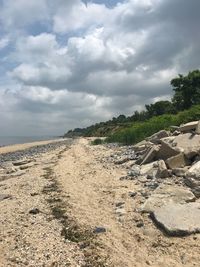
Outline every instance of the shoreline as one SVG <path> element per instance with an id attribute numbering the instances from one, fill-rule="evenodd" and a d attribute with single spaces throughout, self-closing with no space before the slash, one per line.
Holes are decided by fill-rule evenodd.
<path id="1" fill-rule="evenodd" d="M 56 139 L 52 139 L 40 141 L 36 141 L 24 143 L 14 144 L 2 146 L 0 146 L 0 155 L 3 154 L 24 150 L 28 149 L 32 147 L 45 145 L 57 142 L 63 142 L 61 141 L 71 140 L 68 138 L 58 138 Z"/>
<path id="2" fill-rule="evenodd" d="M 73 142 L 72 141 L 71 139 L 57 139 L 53 140 L 50 140 L 33 142 L 29 143 L 19 144 L 2 147 L 0 147 L 0 165 L 5 162 L 11 161 L 15 161 L 20 160 L 24 158 L 30 158 L 37 157 L 42 154 L 56 149 L 63 145 L 69 145 Z"/>

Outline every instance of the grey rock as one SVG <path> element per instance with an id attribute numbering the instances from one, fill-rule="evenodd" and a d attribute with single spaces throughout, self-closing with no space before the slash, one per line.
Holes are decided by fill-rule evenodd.
<path id="1" fill-rule="evenodd" d="M 11 195 L 7 194 L 0 194 L 0 201 L 2 201 L 6 199 L 11 199 L 13 197 Z"/>
<path id="2" fill-rule="evenodd" d="M 161 140 L 161 146 L 157 154 L 156 155 L 156 159 L 159 160 L 161 159 L 166 160 L 171 157 L 178 155 L 180 152 L 165 141 L 163 140 Z"/>
<path id="3" fill-rule="evenodd" d="M 155 144 L 159 144 L 160 140 L 161 139 L 169 136 L 169 132 L 165 131 L 166 130 L 162 130 L 154 134 L 146 139 L 147 140 Z"/>
<path id="4" fill-rule="evenodd" d="M 33 160 L 27 159 L 20 159 L 22 160 L 14 161 L 12 162 L 14 166 L 19 166 L 27 164 L 31 162 Z"/>
<path id="5" fill-rule="evenodd" d="M 178 145 L 176 146 L 180 148 L 184 151 L 183 152 L 188 159 L 190 159 L 197 155 L 200 155 L 200 135 L 196 135 L 191 133 L 186 133 L 175 137 L 174 142 Z"/>
<path id="6" fill-rule="evenodd" d="M 135 165 L 131 168 L 132 169 L 128 171 L 128 176 L 138 177 L 140 174 L 140 166 Z"/>
<path id="7" fill-rule="evenodd" d="M 144 212 L 153 212 L 156 208 L 161 207 L 171 202 L 174 203 L 185 204 L 183 203 L 191 202 L 195 200 L 195 196 L 191 191 L 190 189 L 182 187 L 175 185 L 160 185 L 146 201 L 142 206 L 141 209 Z"/>
<path id="8" fill-rule="evenodd" d="M 133 198 L 137 195 L 137 192 L 129 192 L 128 195 Z"/>
<path id="9" fill-rule="evenodd" d="M 149 163 L 155 160 L 156 157 L 159 150 L 160 150 L 160 146 L 159 145 L 155 145 L 153 146 L 148 150 L 141 163 L 141 165 Z"/>
<path id="10" fill-rule="evenodd" d="M 184 177 L 186 172 L 187 172 L 188 168 L 189 167 L 186 167 L 182 168 L 173 168 L 172 171 L 173 174 L 179 177 Z"/>
<path id="11" fill-rule="evenodd" d="M 200 121 L 193 121 L 185 124 L 183 124 L 179 127 L 179 131 L 183 132 L 187 132 L 192 130 L 196 130 L 197 125 L 198 127 L 198 122 Z"/>
<path id="12" fill-rule="evenodd" d="M 157 178 L 165 178 L 170 176 L 168 175 L 170 175 L 165 163 L 163 160 L 159 160 L 158 163 L 158 167 L 156 175 Z"/>
<path id="13" fill-rule="evenodd" d="M 40 213 L 40 210 L 38 208 L 34 208 L 30 210 L 29 213 L 30 214 L 36 215 L 36 214 Z"/>
<path id="14" fill-rule="evenodd" d="M 199 161 L 196 163 L 186 172 L 185 177 L 185 181 L 186 185 L 192 188 L 192 192 L 196 195 L 195 196 L 199 198 L 200 196 L 200 161 Z"/>
<path id="15" fill-rule="evenodd" d="M 164 229 L 166 233 L 172 236 L 182 236 L 200 232 L 200 203 L 192 203 L 182 204 L 168 203 L 167 205 L 163 206 L 160 208 L 155 209 L 152 214 L 152 218 L 156 223 L 157 224 Z"/>
<path id="16" fill-rule="evenodd" d="M 185 157 L 183 153 L 179 153 L 179 154 L 167 159 L 166 162 L 167 166 L 171 169 L 180 168 L 182 168 L 189 164 L 188 160 Z"/>
<path id="17" fill-rule="evenodd" d="M 95 227 L 94 231 L 93 232 L 97 234 L 104 233 L 106 232 L 106 228 L 104 227 Z"/>

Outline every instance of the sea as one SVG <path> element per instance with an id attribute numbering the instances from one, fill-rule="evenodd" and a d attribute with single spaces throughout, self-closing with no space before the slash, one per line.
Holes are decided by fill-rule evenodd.
<path id="1" fill-rule="evenodd" d="M 38 141 L 42 141 L 56 139 L 59 137 L 53 136 L 0 136 L 0 147 L 5 146 L 16 144 L 20 144 L 32 142 Z"/>

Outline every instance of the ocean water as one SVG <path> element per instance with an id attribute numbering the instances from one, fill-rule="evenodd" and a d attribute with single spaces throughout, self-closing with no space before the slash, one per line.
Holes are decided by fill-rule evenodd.
<path id="1" fill-rule="evenodd" d="M 57 139 L 59 137 L 51 136 L 0 136 L 0 147 L 3 146 L 11 145 L 16 144 L 20 144 L 32 142 L 37 141 L 41 141 L 53 139 Z"/>

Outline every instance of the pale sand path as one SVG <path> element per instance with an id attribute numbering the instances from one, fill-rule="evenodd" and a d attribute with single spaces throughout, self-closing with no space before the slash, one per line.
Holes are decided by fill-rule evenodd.
<path id="1" fill-rule="evenodd" d="M 164 236 L 162 232 L 155 227 L 150 218 L 146 215 L 141 215 L 137 210 L 140 206 L 141 197 L 131 198 L 128 193 L 131 191 L 138 191 L 140 187 L 137 182 L 124 180 L 120 182 L 119 178 L 126 173 L 122 168 L 118 168 L 106 162 L 102 163 L 98 161 L 112 152 L 102 146 L 89 146 L 87 139 L 80 139 L 77 143 L 71 147 L 71 149 L 64 153 L 62 158 L 54 170 L 63 191 L 70 196 L 69 201 L 71 208 L 68 212 L 77 220 L 80 225 L 85 225 L 93 229 L 97 226 L 101 226 L 106 228 L 107 232 L 99 235 L 99 240 L 102 242 L 105 255 L 110 255 L 110 261 L 109 266 L 122 267 L 134 267 L 151 266 L 158 267 L 199 266 L 200 260 L 199 251 L 200 247 L 199 234 L 196 241 L 192 236 L 184 238 L 169 238 Z M 120 202 L 125 202 L 125 214 L 120 216 L 116 214 L 116 204 Z M 136 226 L 141 219 L 144 223 L 144 227 L 140 228 Z"/>

